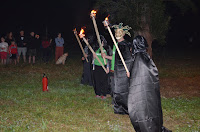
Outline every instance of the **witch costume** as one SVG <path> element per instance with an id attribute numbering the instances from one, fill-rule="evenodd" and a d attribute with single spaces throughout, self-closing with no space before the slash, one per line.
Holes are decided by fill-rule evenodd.
<path id="1" fill-rule="evenodd" d="M 128 105 L 127 107 L 128 97 L 129 79 L 126 74 L 126 71 L 120 58 L 118 52 L 116 52 L 116 48 L 117 47 L 113 46 L 113 51 L 112 62 L 116 62 L 111 65 L 114 66 L 114 80 L 113 97 L 113 101 L 114 113 L 117 114 L 128 114 Z M 130 50 L 131 44 L 131 43 L 125 40 L 118 42 L 119 51 L 120 50 L 126 64 L 128 69 L 130 69 L 132 61 L 132 58 Z M 118 24 L 120 25 L 113 25 L 113 26 L 115 29 L 115 36 L 117 40 L 118 40 L 124 37 L 125 33 L 126 34 L 130 35 L 131 34 L 127 31 L 132 28 L 128 26 L 123 26 L 123 23 Z"/>
<path id="2" fill-rule="evenodd" d="M 131 120 L 133 126 L 136 132 L 172 132 L 164 127 L 163 126 L 163 118 L 161 104 L 160 89 L 158 73 L 157 67 L 155 65 L 152 59 L 151 60 L 148 54 L 147 55 L 146 49 L 148 46 L 146 41 L 144 37 L 140 36 L 136 36 L 133 41 L 133 64 L 132 68 L 130 72 L 131 74 L 129 91 L 128 100 L 128 108 L 129 116 Z"/>
<path id="3" fill-rule="evenodd" d="M 91 51 L 90 53 L 87 45 L 86 47 L 85 45 L 84 50 L 87 55 L 88 63 L 85 59 L 83 62 L 83 74 L 82 75 L 81 84 L 92 86 L 93 86 L 92 78 L 91 73 L 91 66 L 92 58 Z"/>

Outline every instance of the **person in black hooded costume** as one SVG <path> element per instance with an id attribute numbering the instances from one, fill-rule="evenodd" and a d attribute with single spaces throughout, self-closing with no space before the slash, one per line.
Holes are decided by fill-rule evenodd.
<path id="1" fill-rule="evenodd" d="M 116 49 L 115 44 L 113 47 L 113 52 L 112 56 L 106 56 L 104 53 L 103 56 L 107 59 L 108 59 L 112 60 L 111 65 L 111 70 L 114 70 L 114 86 L 112 90 L 113 98 L 113 102 L 114 113 L 116 114 L 120 114 L 125 115 L 123 114 L 128 114 L 128 105 L 127 107 L 128 100 L 128 96 L 129 80 L 128 76 L 122 62 L 120 57 Z M 132 28 L 127 25 L 128 26 L 123 26 L 123 23 L 119 23 L 119 25 L 115 25 L 111 26 L 115 29 L 115 37 L 117 40 L 117 42 L 119 49 L 126 64 L 128 69 L 130 69 L 132 61 L 132 58 L 130 50 L 132 44 L 124 39 L 125 34 L 129 35 L 130 37 L 130 33 L 127 31 L 131 29 Z"/>
<path id="2" fill-rule="evenodd" d="M 93 86 L 93 84 L 91 70 L 92 64 L 91 66 L 92 60 L 92 54 L 87 45 L 85 45 L 84 50 L 84 51 L 86 54 L 86 56 L 88 60 L 88 62 L 87 62 L 84 56 L 82 57 L 83 65 L 83 72 L 81 80 L 81 84 L 92 86 Z M 91 34 L 88 38 L 88 42 L 91 44 L 93 43 L 94 39 L 94 38 Z"/>
<path id="3" fill-rule="evenodd" d="M 131 76 L 130 79 L 130 83 L 128 99 L 128 110 L 130 119 L 133 126 L 136 132 L 172 132 L 164 127 L 163 126 L 163 118 L 161 104 L 160 89 L 158 73 L 157 67 L 155 65 L 153 61 L 147 53 L 146 50 L 148 46 L 148 45 L 144 37 L 143 37 L 139 35 L 134 38 L 133 42 L 133 46 L 132 50 L 133 54 L 133 64 L 132 68 L 130 72 Z"/>

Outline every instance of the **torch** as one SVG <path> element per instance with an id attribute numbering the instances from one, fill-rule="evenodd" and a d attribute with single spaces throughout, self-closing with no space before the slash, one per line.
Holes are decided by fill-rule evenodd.
<path id="1" fill-rule="evenodd" d="M 109 21 L 107 16 L 103 22 L 104 26 L 107 27 L 107 28 L 112 39 L 114 43 L 116 48 L 121 60 L 122 60 L 122 62 L 127 73 L 127 76 L 130 77 L 130 73 L 126 65 L 121 53 L 115 39 L 109 26 Z"/>
<path id="2" fill-rule="evenodd" d="M 102 46 L 100 37 L 99 33 L 96 22 L 95 17 L 97 12 L 94 10 L 92 10 L 90 14 L 90 16 L 92 19 L 95 30 L 98 42 L 100 47 L 101 53 L 105 53 L 103 51 L 103 47 Z M 105 64 L 106 64 L 106 61 L 104 57 L 103 59 Z"/>
<path id="3" fill-rule="evenodd" d="M 87 62 L 89 62 L 86 56 L 86 54 L 83 48 L 79 38 L 77 34 L 76 27 L 73 31 L 76 38 L 78 42 L 84 56 Z"/>
<path id="4" fill-rule="evenodd" d="M 84 30 L 85 29 L 81 29 L 79 36 L 81 39 L 82 37 L 84 41 L 90 50 L 93 54 L 96 54 L 88 42 L 85 38 L 84 35 L 85 37 Z M 107 71 L 103 64 L 102 63 L 99 59 L 98 56 L 96 58 L 100 64 L 102 68 L 103 68 L 106 73 L 107 73 Z"/>

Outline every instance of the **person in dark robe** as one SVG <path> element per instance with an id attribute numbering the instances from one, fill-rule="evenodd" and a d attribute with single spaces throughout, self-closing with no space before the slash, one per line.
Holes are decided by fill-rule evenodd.
<path id="1" fill-rule="evenodd" d="M 153 61 L 148 54 L 146 50 L 148 46 L 146 39 L 142 36 L 139 35 L 134 38 L 133 42 L 133 46 L 132 50 L 133 54 L 133 64 L 130 73 L 130 83 L 128 99 L 128 110 L 130 119 L 133 126 L 136 132 L 172 132 L 163 126 L 163 117 L 161 105 L 160 88 L 159 82 L 158 71 L 156 66 Z"/>
<path id="2" fill-rule="evenodd" d="M 83 72 L 81 80 L 81 84 L 92 86 L 93 86 L 93 84 L 91 72 L 91 69 L 92 65 L 91 67 L 92 59 L 92 54 L 89 49 L 87 45 L 84 47 L 84 51 L 86 54 L 86 56 L 88 60 L 88 63 L 83 55 L 83 58 L 82 56 L 83 66 Z M 93 43 L 94 39 L 94 38 L 92 35 L 88 37 L 88 41 L 91 45 Z"/>
<path id="3" fill-rule="evenodd" d="M 125 115 L 123 114 L 128 114 L 128 108 L 127 104 L 128 100 L 129 83 L 129 79 L 120 57 L 116 49 L 115 44 L 113 47 L 113 55 L 111 56 L 109 56 L 104 54 L 101 55 L 107 59 L 108 59 L 112 60 L 111 65 L 111 71 L 114 71 L 114 86 L 112 90 L 113 102 L 112 102 L 115 114 L 120 114 Z M 118 24 L 120 25 L 113 25 L 113 27 L 115 30 L 115 38 L 117 39 L 117 43 L 120 51 L 121 51 L 122 57 L 123 57 L 128 69 L 130 69 L 132 61 L 132 57 L 131 55 L 130 48 L 132 44 L 124 39 L 125 34 L 128 34 L 130 37 L 130 33 L 127 31 L 131 29 L 132 28 L 127 25 L 128 26 L 123 26 L 123 23 Z"/>

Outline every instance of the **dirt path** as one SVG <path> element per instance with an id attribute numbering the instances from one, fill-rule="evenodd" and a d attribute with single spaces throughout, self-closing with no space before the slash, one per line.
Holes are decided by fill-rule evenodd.
<path id="1" fill-rule="evenodd" d="M 200 97 L 200 77 L 193 77 L 191 78 L 185 77 L 181 78 L 161 78 L 160 81 L 161 89 L 160 87 L 161 95 L 164 97 L 169 98 L 181 96 L 189 98 L 192 97 Z"/>

